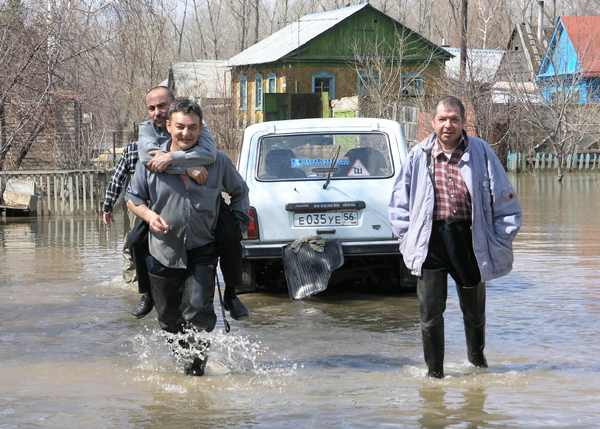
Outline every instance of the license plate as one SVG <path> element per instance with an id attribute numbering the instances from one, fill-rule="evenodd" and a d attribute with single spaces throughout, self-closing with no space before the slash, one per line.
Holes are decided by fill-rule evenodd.
<path id="1" fill-rule="evenodd" d="M 346 226 L 358 226 L 358 211 L 345 211 L 343 212 L 313 213 L 294 213 L 294 226 L 297 227 Z"/>

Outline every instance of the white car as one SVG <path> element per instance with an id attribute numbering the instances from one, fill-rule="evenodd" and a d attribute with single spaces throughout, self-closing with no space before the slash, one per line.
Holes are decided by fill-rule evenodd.
<path id="1" fill-rule="evenodd" d="M 345 280 L 361 281 L 370 285 L 414 288 L 415 280 L 404 266 L 400 256 L 398 239 L 393 236 L 388 217 L 388 206 L 393 186 L 401 164 L 408 157 L 402 126 L 394 121 L 364 118 L 309 119 L 267 122 L 250 126 L 245 130 L 238 163 L 238 170 L 249 186 L 252 222 L 242 242 L 244 263 L 244 284 L 241 292 L 253 291 L 258 286 L 284 282 L 282 259 L 282 247 L 300 238 L 316 234 L 326 240 L 339 239 L 343 249 L 344 265 L 335 271 L 330 280 L 330 285 Z"/>

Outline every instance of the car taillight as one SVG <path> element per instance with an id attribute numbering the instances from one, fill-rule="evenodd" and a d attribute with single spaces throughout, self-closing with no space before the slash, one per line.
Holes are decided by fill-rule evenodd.
<path id="1" fill-rule="evenodd" d="M 256 212 L 255 208 L 251 207 L 250 207 L 249 211 L 249 215 L 251 219 L 251 221 L 247 230 L 244 234 L 244 238 L 247 239 L 258 239 L 259 237 L 258 224 Z"/>

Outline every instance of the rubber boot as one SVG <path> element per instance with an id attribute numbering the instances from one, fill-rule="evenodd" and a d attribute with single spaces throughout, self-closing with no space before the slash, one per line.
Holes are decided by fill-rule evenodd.
<path id="1" fill-rule="evenodd" d="M 485 304 L 486 296 L 485 283 L 481 282 L 473 287 L 457 286 L 457 291 L 463 316 L 467 347 L 467 354 L 469 362 L 475 366 L 484 368 L 488 367 L 484 353 L 485 341 Z"/>
<path id="2" fill-rule="evenodd" d="M 184 363 L 184 370 L 187 375 L 196 376 L 200 376 L 204 375 L 206 365 L 208 358 L 208 350 L 210 346 L 210 341 L 201 339 L 197 339 L 195 334 L 197 334 L 194 329 L 192 336 L 191 334 L 187 340 L 178 340 L 182 348 L 189 349 L 191 353 L 190 359 Z"/>
<path id="3" fill-rule="evenodd" d="M 174 338 L 166 338 L 173 355 L 178 356 L 183 362 L 183 368 L 186 375 L 196 376 L 200 376 L 204 375 L 206 365 L 208 357 L 208 349 L 210 346 L 210 342 L 203 340 L 196 340 L 194 336 L 191 336 L 186 339 L 179 339 L 176 346 Z M 187 351 L 182 353 L 182 349 Z"/>
<path id="4" fill-rule="evenodd" d="M 465 330 L 467 346 L 467 353 L 469 362 L 476 367 L 487 368 L 488 364 L 483 351 L 485 346 L 485 327 L 475 328 L 465 325 Z"/>
<path id="5" fill-rule="evenodd" d="M 163 330 L 174 333 L 180 332 L 183 328 L 184 322 L 180 308 L 184 287 L 184 283 L 182 279 L 172 278 L 167 278 L 149 274 L 152 298 L 158 317 L 159 325 Z"/>
<path id="6" fill-rule="evenodd" d="M 425 361 L 428 366 L 428 376 L 431 378 L 443 378 L 444 376 L 443 364 L 444 358 L 444 327 L 443 327 L 425 331 L 421 330 L 422 335 L 424 355 Z"/>
<path id="7" fill-rule="evenodd" d="M 215 290 L 215 265 L 198 265 L 194 267 L 193 274 L 186 279 L 183 295 L 181 298 L 181 305 L 183 318 L 187 329 L 192 328 L 199 332 L 204 331 L 211 332 L 216 324 L 216 315 L 214 311 L 213 301 Z"/>
<path id="8" fill-rule="evenodd" d="M 421 330 L 424 354 L 425 361 L 428 367 L 428 376 L 432 378 L 444 378 L 443 366 L 444 356 L 444 321 L 443 314 L 446 308 L 447 290 L 447 273 L 443 271 L 422 270 L 422 275 L 417 282 L 417 292 L 420 303 L 419 313 L 421 325 Z"/>

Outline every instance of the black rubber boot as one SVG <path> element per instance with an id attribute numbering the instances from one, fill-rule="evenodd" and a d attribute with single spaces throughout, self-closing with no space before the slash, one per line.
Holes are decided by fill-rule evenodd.
<path id="1" fill-rule="evenodd" d="M 457 291 L 463 316 L 467 347 L 467 354 L 469 362 L 477 367 L 487 368 L 488 366 L 484 353 L 485 341 L 485 304 L 486 296 L 485 283 L 481 282 L 473 287 L 461 287 L 457 286 Z"/>
<path id="2" fill-rule="evenodd" d="M 149 292 L 143 294 L 139 301 L 133 309 L 132 314 L 135 318 L 139 319 L 144 317 L 149 314 L 152 309 L 154 304 Z"/>
<path id="3" fill-rule="evenodd" d="M 208 351 L 210 346 L 210 342 L 205 340 L 196 340 L 194 336 L 189 336 L 188 341 L 180 340 L 179 343 L 184 349 L 190 349 L 192 354 L 190 360 L 184 364 L 184 370 L 187 375 L 196 376 L 200 376 L 204 375 L 206 365 L 208 358 Z"/>
<path id="4" fill-rule="evenodd" d="M 428 376 L 432 378 L 444 378 L 443 366 L 444 356 L 444 323 L 443 314 L 446 308 L 447 290 L 447 273 L 443 271 L 422 270 L 422 276 L 418 279 L 417 286 L 417 291 L 420 303 L 419 313 L 421 325 L 421 329 L 425 361 L 428 367 Z"/>
<path id="5" fill-rule="evenodd" d="M 210 346 L 210 342 L 205 340 L 196 340 L 194 336 L 190 336 L 187 340 L 183 339 L 180 339 L 176 346 L 173 338 L 168 338 L 167 341 L 174 356 L 178 356 L 183 362 L 183 368 L 186 375 L 196 376 L 200 376 L 204 375 L 206 365 L 208 358 L 208 350 Z M 187 350 L 184 354 L 181 349 Z"/>
<path id="6" fill-rule="evenodd" d="M 162 329 L 169 332 L 176 333 L 182 331 L 184 325 L 184 321 L 182 317 L 182 313 L 180 309 L 184 287 L 184 283 L 182 279 L 174 278 L 166 278 L 150 274 L 151 293 L 155 308 L 157 312 L 159 324 Z"/>
<path id="7" fill-rule="evenodd" d="M 199 332 L 204 331 L 211 332 L 216 324 L 216 317 L 213 304 L 215 289 L 215 265 L 196 265 L 194 269 L 193 275 L 188 277 L 185 282 L 185 286 L 181 300 L 182 315 L 187 328 L 194 329 Z"/>
<path id="8" fill-rule="evenodd" d="M 425 362 L 428 364 L 428 376 L 431 378 L 443 378 L 444 376 L 443 364 L 444 358 L 444 326 L 440 328 L 424 331 L 422 329 L 422 336 Z"/>

